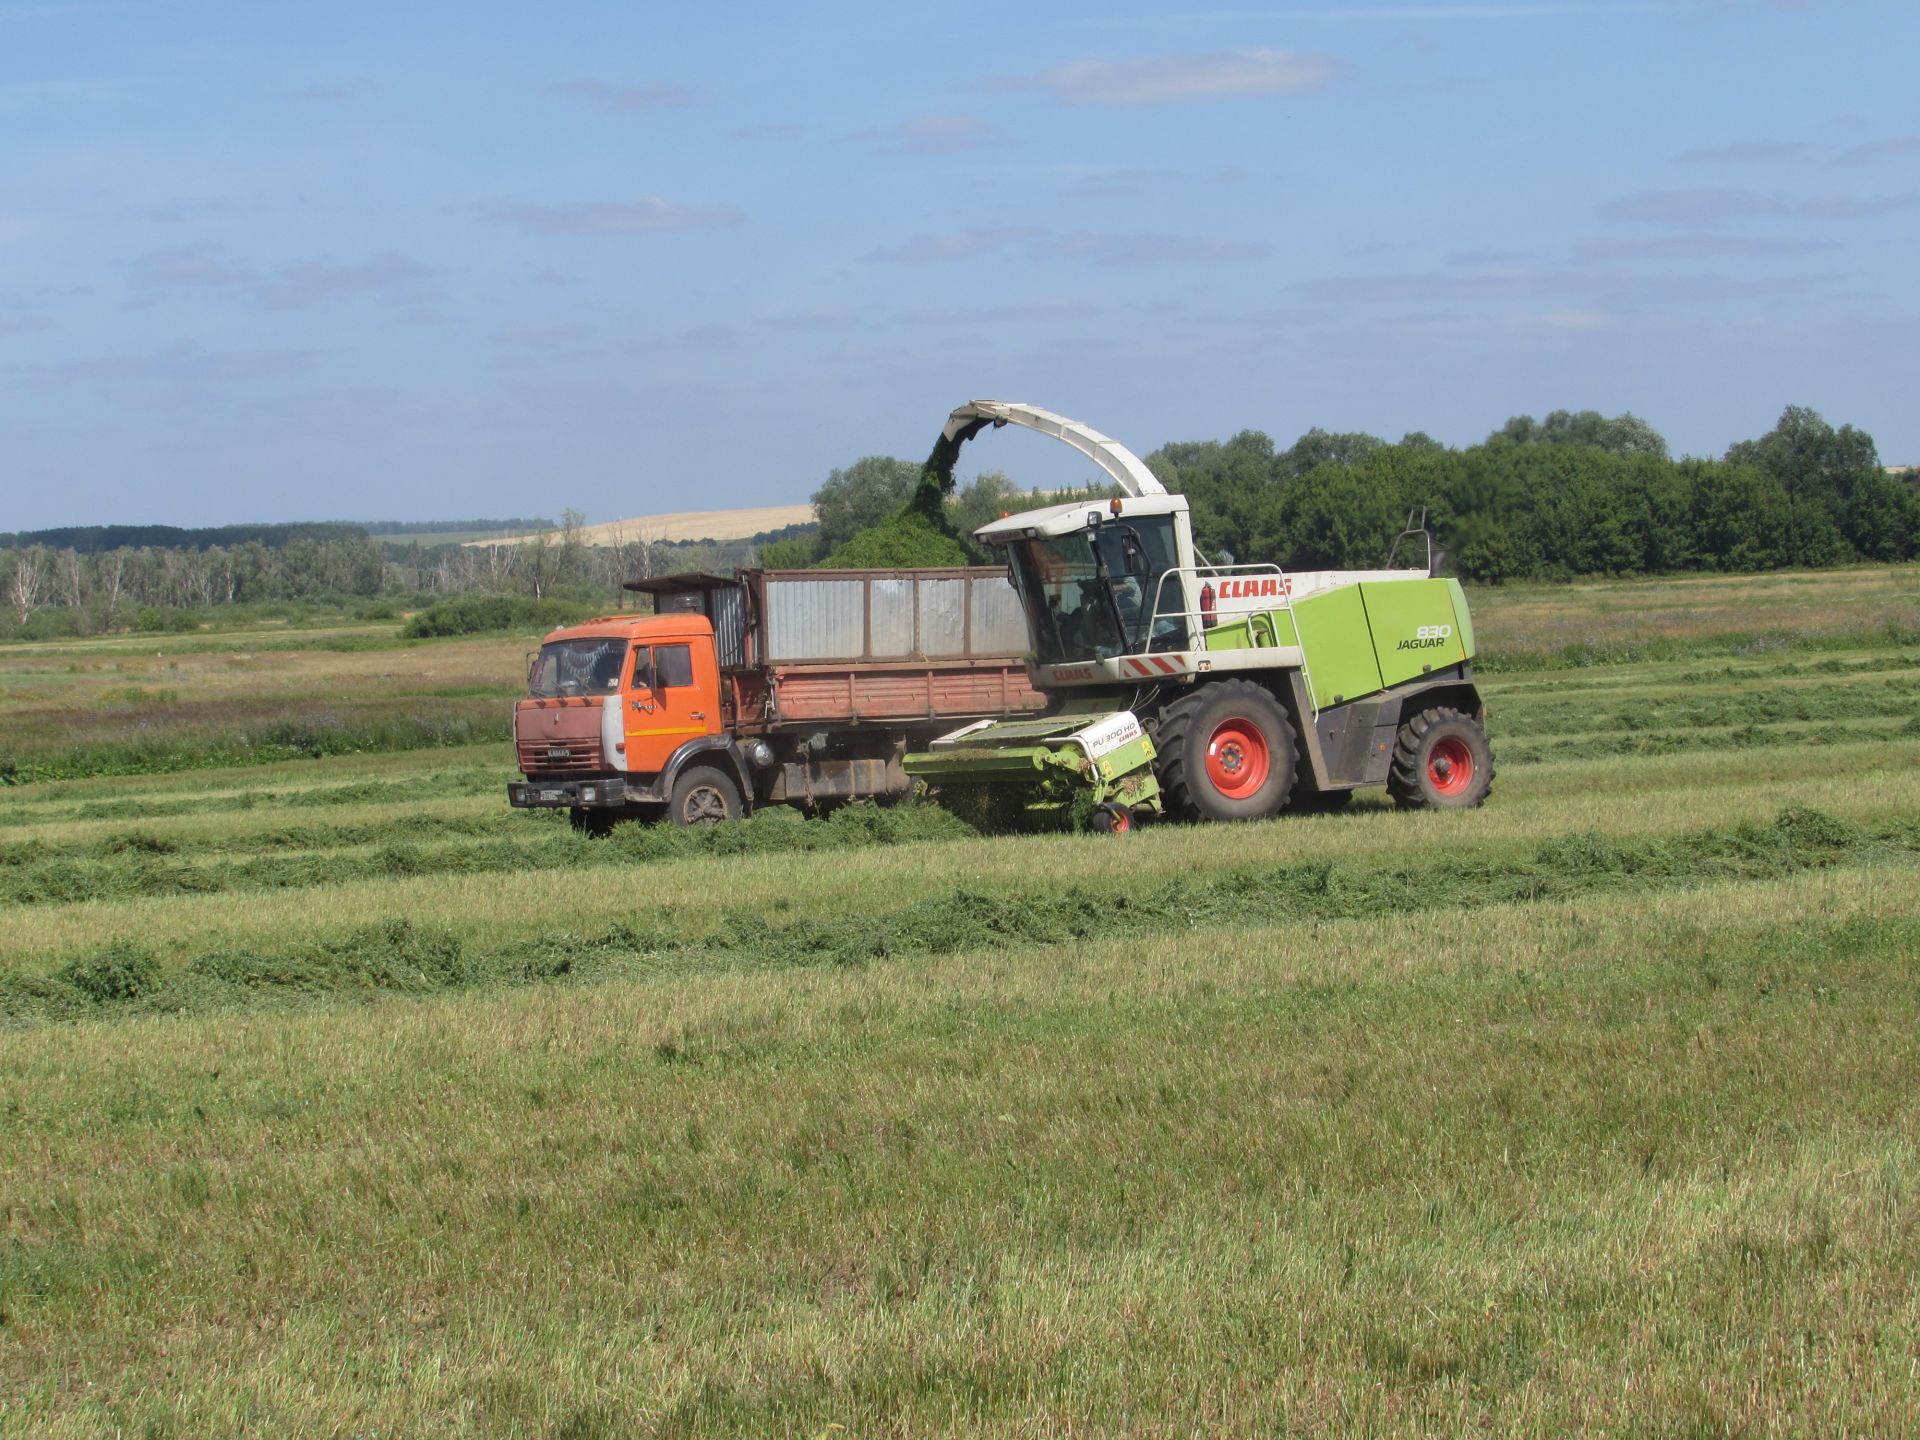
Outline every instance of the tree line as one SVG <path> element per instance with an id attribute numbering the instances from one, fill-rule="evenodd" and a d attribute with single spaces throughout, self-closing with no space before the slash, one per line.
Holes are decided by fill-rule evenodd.
<path id="1" fill-rule="evenodd" d="M 560 524 L 522 544 L 442 545 L 377 540 L 357 526 L 312 526 L 332 534 L 280 536 L 278 545 L 254 537 L 237 544 L 131 545 L 105 548 L 32 542 L 0 549 L 0 636 L 34 639 L 122 630 L 171 631 L 196 629 L 200 620 L 230 607 L 325 602 L 384 617 L 453 597 L 493 595 L 582 601 L 614 610 L 630 602 L 620 587 L 629 578 L 694 570 L 725 572 L 754 562 L 760 546 L 806 530 L 796 526 L 738 541 L 649 541 L 634 537 L 606 547 L 583 543 L 584 516 L 568 510 Z M 89 527 L 90 532 L 110 534 L 124 527 Z"/>
<path id="2" fill-rule="evenodd" d="M 1732 445 L 1721 459 L 1671 458 L 1665 441 L 1638 417 L 1558 412 L 1539 422 L 1520 416 L 1479 444 L 1456 451 L 1416 432 L 1393 444 L 1374 436 L 1311 431 L 1283 451 L 1261 432 L 1245 431 L 1227 441 L 1168 444 L 1145 458 L 1165 484 L 1191 499 L 1197 543 L 1215 559 L 1276 560 L 1296 569 L 1363 567 L 1380 563 L 1411 510 L 1425 509 L 1437 541 L 1449 551 L 1453 573 L 1479 582 L 1695 571 L 1748 571 L 1909 560 L 1920 552 L 1920 501 L 1912 477 L 1883 467 L 1871 436 L 1849 425 L 1835 428 L 1810 409 L 1795 406 L 1764 436 Z"/>
<path id="3" fill-rule="evenodd" d="M 160 548 L 167 549 L 193 549 L 226 548 L 255 544 L 274 550 L 299 541 L 322 542 L 366 538 L 366 528 L 350 522 L 298 522 L 275 524 L 240 524 L 216 527 L 189 528 L 161 525 L 70 526 L 25 532 L 0 533 L 0 548 L 71 549 L 87 555 L 118 549 Z"/>
<path id="4" fill-rule="evenodd" d="M 1920 551 L 1920 503 L 1912 476 L 1888 472 L 1870 435 L 1850 425 L 1834 428 L 1810 408 L 1790 406 L 1767 435 L 1736 443 L 1720 459 L 1673 458 L 1666 440 L 1641 417 L 1585 411 L 1514 417 L 1479 444 L 1455 450 L 1418 431 L 1392 443 L 1371 434 L 1310 430 L 1284 450 L 1262 431 L 1246 430 L 1226 441 L 1169 442 L 1143 458 L 1169 489 L 1189 496 L 1197 544 L 1214 560 L 1274 561 L 1293 569 L 1364 568 L 1380 564 L 1411 511 L 1423 510 L 1456 575 L 1481 582 L 1713 570 L 1761 570 L 1911 559 Z M 819 523 L 815 534 L 762 551 L 768 565 L 951 564 L 961 557 L 949 536 L 904 523 L 922 466 L 877 455 L 833 471 L 813 496 Z M 1003 512 L 1106 491 L 1098 486 L 1047 498 L 1022 491 L 1002 473 L 988 471 L 947 501 L 950 528 L 962 537 Z"/>
<path id="5" fill-rule="evenodd" d="M 1640 417 L 1583 411 L 1517 417 L 1476 445 L 1456 450 L 1416 431 L 1393 443 L 1368 434 L 1310 430 L 1284 450 L 1263 432 L 1246 430 L 1227 440 L 1167 443 L 1144 458 L 1169 488 L 1190 497 L 1197 543 L 1214 560 L 1274 561 L 1295 569 L 1370 567 L 1381 563 L 1410 510 L 1424 509 L 1455 574 L 1480 582 L 1596 575 L 1755 570 L 1910 560 L 1920 553 L 1920 477 L 1884 468 L 1871 435 L 1796 405 L 1766 435 L 1732 445 L 1721 459 L 1672 458 L 1666 441 Z M 202 543 L 220 532 L 105 526 L 0 539 L 1 634 L 30 637 L 130 628 L 176 629 L 223 605 L 324 600 L 411 606 L 476 593 L 626 604 L 620 585 L 629 578 L 694 570 L 725 572 L 737 566 L 915 565 L 986 559 L 964 537 L 1003 512 L 1112 491 L 1100 483 L 1050 496 L 1025 491 L 998 470 L 979 474 L 946 500 L 942 526 L 901 524 L 925 473 L 922 464 L 874 455 L 832 471 L 813 494 L 818 523 L 725 543 L 628 541 L 589 547 L 577 510 L 522 545 L 428 545 L 371 539 L 361 526 L 222 527 L 247 534 L 235 543 Z M 104 545 L 104 539 L 158 530 L 186 538 L 179 544 Z M 53 545 L 39 538 L 63 533 L 78 543 Z"/>

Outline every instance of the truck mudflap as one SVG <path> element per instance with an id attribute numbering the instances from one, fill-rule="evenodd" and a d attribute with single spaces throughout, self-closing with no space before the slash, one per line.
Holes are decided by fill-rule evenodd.
<path id="1" fill-rule="evenodd" d="M 1021 801 L 1030 809 L 1064 811 L 1078 820 L 1101 808 L 1124 807 L 1128 812 L 1155 813 L 1160 809 L 1160 789 L 1154 770 L 1155 751 L 1150 737 L 1134 712 L 1124 710 L 973 723 L 931 742 L 927 749 L 904 757 L 905 772 L 938 787 L 967 786 L 1007 787 L 1022 790 Z"/>
<path id="2" fill-rule="evenodd" d="M 622 778 L 588 780 L 508 782 L 507 789 L 510 806 L 518 808 L 617 808 L 628 803 L 627 784 Z"/>

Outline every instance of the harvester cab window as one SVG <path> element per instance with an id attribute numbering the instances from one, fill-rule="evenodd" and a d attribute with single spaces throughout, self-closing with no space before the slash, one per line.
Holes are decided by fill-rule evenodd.
<path id="1" fill-rule="evenodd" d="M 613 692 L 618 690 L 627 643 L 624 639 L 608 637 L 554 641 L 543 646 L 529 676 L 529 694 L 535 698 L 554 698 Z"/>

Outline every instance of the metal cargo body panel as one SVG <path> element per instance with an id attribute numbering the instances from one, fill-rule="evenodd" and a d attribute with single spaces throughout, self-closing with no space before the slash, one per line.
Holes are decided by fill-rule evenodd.
<path id="1" fill-rule="evenodd" d="M 966 592 L 970 582 L 963 578 L 927 578 L 917 582 L 918 652 L 932 658 L 960 657 L 968 654 L 967 633 L 968 618 Z"/>
<path id="2" fill-rule="evenodd" d="M 876 657 L 905 657 L 915 653 L 916 617 L 915 582 L 909 578 L 876 578 L 866 581 L 870 588 L 869 644 L 864 653 Z"/>
<path id="3" fill-rule="evenodd" d="M 873 722 L 976 717 L 1037 708 L 1043 700 L 1030 684 L 1024 668 L 964 665 L 949 667 L 795 670 L 775 673 L 774 703 L 778 724 L 795 725 L 854 721 Z"/>
<path id="4" fill-rule="evenodd" d="M 713 625 L 719 664 L 724 668 L 740 667 L 746 663 L 746 609 L 744 588 L 736 585 L 730 588 L 710 590 L 710 619 Z"/>
<path id="5" fill-rule="evenodd" d="M 1029 648 L 1030 642 L 1024 614 L 1013 586 L 1002 572 L 993 575 L 975 577 L 971 588 L 970 613 L 971 650 L 974 655 L 1020 655 Z"/>
<path id="6" fill-rule="evenodd" d="M 759 582 L 766 664 L 965 659 L 1012 659 L 1027 650 L 1026 627 L 1016 594 L 1002 570 L 958 567 L 938 570 L 791 572 L 764 572 Z"/>
<path id="7" fill-rule="evenodd" d="M 867 581 L 862 578 L 837 578 L 816 580 L 768 579 L 765 586 L 766 659 L 774 663 L 859 658 L 866 654 L 865 634 Z"/>

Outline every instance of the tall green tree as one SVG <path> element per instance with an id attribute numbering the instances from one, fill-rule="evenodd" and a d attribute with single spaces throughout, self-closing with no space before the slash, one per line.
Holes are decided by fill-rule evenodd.
<path id="1" fill-rule="evenodd" d="M 1667 442 L 1647 421 L 1627 411 L 1611 419 L 1594 410 L 1575 412 L 1555 410 L 1540 422 L 1527 415 L 1512 417 L 1501 430 L 1488 437 L 1490 442 L 1503 442 L 1521 445 L 1547 445 L 1587 447 L 1622 456 L 1645 455 L 1665 460 L 1671 457 Z"/>
<path id="2" fill-rule="evenodd" d="M 1788 406 L 1772 431 L 1756 439 L 1737 443 L 1726 454 L 1730 462 L 1755 466 L 1776 478 L 1797 503 L 1823 511 L 1846 548 L 1866 559 L 1895 560 L 1912 557 L 1919 514 L 1911 489 L 1886 473 L 1871 435 L 1848 424 L 1836 429 L 1811 407 Z M 1836 563 L 1820 557 L 1833 550 L 1827 530 L 1810 515 L 1798 518 L 1796 543 L 1804 556 L 1792 562 L 1804 564 Z"/>
<path id="3" fill-rule="evenodd" d="M 1002 471 L 987 471 L 979 474 L 960 489 L 948 504 L 949 515 L 956 530 L 967 536 L 1002 515 L 1030 508 L 1039 503 L 1027 492 L 1021 489 Z"/>
<path id="4" fill-rule="evenodd" d="M 861 532 L 880 523 L 899 510 L 912 495 L 921 475 L 921 466 L 891 457 L 867 456 L 849 466 L 833 470 L 812 496 L 819 527 L 819 545 L 823 552 L 835 550 Z"/>

